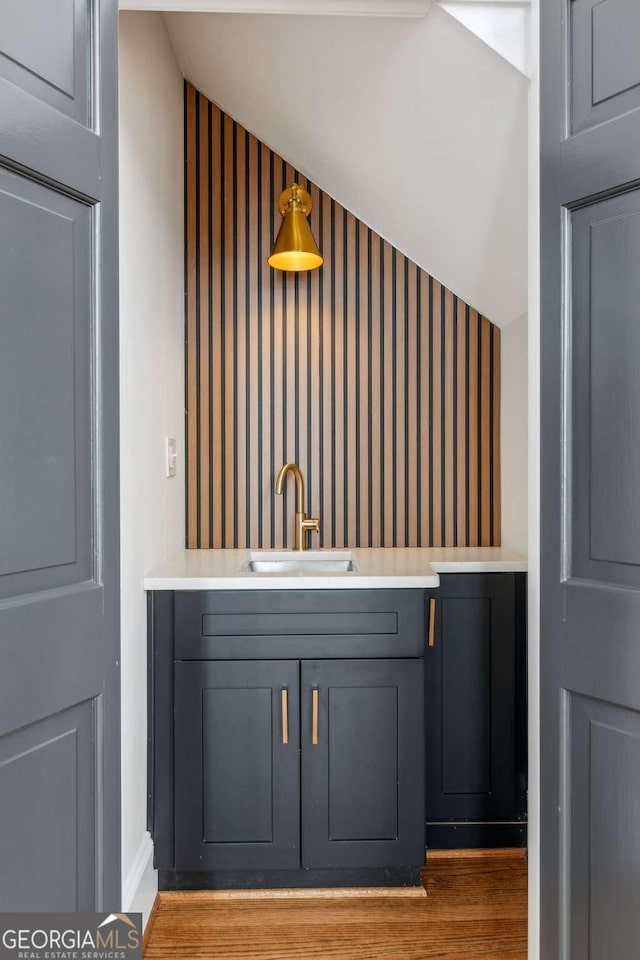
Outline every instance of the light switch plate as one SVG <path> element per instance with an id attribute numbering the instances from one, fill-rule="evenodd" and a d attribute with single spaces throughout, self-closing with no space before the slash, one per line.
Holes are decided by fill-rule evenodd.
<path id="1" fill-rule="evenodd" d="M 177 451 L 176 438 L 172 437 L 165 437 L 166 461 L 166 478 L 174 478 L 177 474 Z"/>

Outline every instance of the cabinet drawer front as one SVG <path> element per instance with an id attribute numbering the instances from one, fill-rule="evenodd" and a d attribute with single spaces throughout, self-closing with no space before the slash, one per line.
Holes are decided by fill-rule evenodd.
<path id="1" fill-rule="evenodd" d="M 398 617 L 396 612 L 382 612 L 316 613 L 310 614 L 284 612 L 280 613 L 211 614 L 202 614 L 202 633 L 204 637 L 257 636 L 317 636 L 356 635 L 396 635 L 398 631 Z"/>
<path id="2" fill-rule="evenodd" d="M 270 661 L 264 662 L 176 663 L 175 668 L 175 716 L 176 866 L 177 870 L 290 869 L 299 866 L 299 664 L 295 662 Z"/>
<path id="3" fill-rule="evenodd" d="M 367 591 L 324 590 L 320 591 L 222 591 L 175 593 L 175 657 L 180 660 L 201 659 L 312 658 L 395 657 L 415 657 L 421 655 L 425 641 L 425 592 L 420 590 L 375 590 Z"/>

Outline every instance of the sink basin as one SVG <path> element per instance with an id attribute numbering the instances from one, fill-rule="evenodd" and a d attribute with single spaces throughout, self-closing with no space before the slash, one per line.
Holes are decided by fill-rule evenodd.
<path id="1" fill-rule="evenodd" d="M 252 552 L 248 560 L 242 568 L 245 572 L 281 574 L 285 575 L 298 573 L 311 575 L 344 573 L 356 571 L 357 567 L 350 551 L 322 551 L 279 551 Z"/>

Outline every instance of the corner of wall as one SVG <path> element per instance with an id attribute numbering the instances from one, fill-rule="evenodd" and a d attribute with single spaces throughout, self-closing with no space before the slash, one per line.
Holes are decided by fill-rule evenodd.
<path id="1" fill-rule="evenodd" d="M 540 67 L 539 40 L 540 0 L 531 0 L 531 83 L 529 93 L 529 133 L 528 142 L 529 164 L 528 199 L 529 313 L 529 405 L 528 418 L 529 446 L 528 475 L 529 479 L 528 542 L 528 643 L 529 809 L 528 837 L 529 847 L 529 932 L 528 955 L 531 960 L 540 960 L 540 912 L 541 908 L 540 865 L 540 635 L 539 605 L 540 601 L 540 295 L 540 99 L 539 95 Z"/>
<path id="2" fill-rule="evenodd" d="M 153 843 L 146 829 L 146 701 L 147 677 L 145 573 L 184 546 L 184 200 L 183 81 L 162 16 L 155 12 L 121 12 L 119 27 L 120 91 L 120 333 L 121 599 L 122 841 L 122 883 L 124 908 L 143 912 L 146 921 L 157 890 L 157 875 L 153 868 Z M 165 439 L 168 435 L 176 438 L 179 460 L 177 477 L 168 480 L 165 475 Z"/>
<path id="3" fill-rule="evenodd" d="M 153 866 L 153 843 L 150 835 L 147 831 L 143 836 L 136 855 L 124 883 L 122 901 L 122 909 L 126 912 L 137 912 L 142 913 L 144 931 L 148 922 L 158 891 L 158 883 L 157 872 Z"/>
<path id="4" fill-rule="evenodd" d="M 528 400 L 527 393 L 528 371 L 528 323 L 527 314 L 523 314 L 501 329 L 501 492 L 502 514 L 502 546 L 526 556 L 528 548 L 528 439 Z"/>

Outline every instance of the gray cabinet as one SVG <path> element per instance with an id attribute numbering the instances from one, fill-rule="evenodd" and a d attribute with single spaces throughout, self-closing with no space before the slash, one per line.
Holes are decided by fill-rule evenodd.
<path id="1" fill-rule="evenodd" d="M 302 742 L 302 863 L 305 868 L 369 867 L 422 865 L 424 856 L 424 828 L 422 812 L 424 789 L 422 750 L 423 711 L 422 706 L 423 660 L 398 660 L 304 661 L 301 666 Z"/>
<path id="2" fill-rule="evenodd" d="M 177 870 L 208 870 L 297 868 L 299 864 L 299 664 L 295 661 L 179 662 L 175 664 L 175 862 Z"/>
<path id="3" fill-rule="evenodd" d="M 427 633 L 425 593 L 419 590 L 375 591 L 276 591 L 155 593 L 150 600 L 150 793 L 149 818 L 161 888 L 253 887 L 418 884 L 424 860 L 424 756 L 423 656 Z"/>
<path id="4" fill-rule="evenodd" d="M 444 574 L 437 592 L 434 643 L 425 652 L 425 740 L 427 845 L 437 847 L 516 845 L 525 842 L 526 780 L 526 671 L 524 659 L 524 576 L 509 574 Z"/>
<path id="5" fill-rule="evenodd" d="M 518 845 L 526 843 L 526 757 L 525 576 L 502 574 L 443 574 L 438 590 L 155 592 L 149 600 L 150 666 L 149 821 L 161 889 L 188 887 L 367 885 L 419 882 L 426 847 Z M 430 631 L 431 600 L 435 600 L 435 620 Z"/>
<path id="6" fill-rule="evenodd" d="M 175 667 L 175 869 L 206 871 L 369 868 L 421 865 L 424 857 L 423 784 L 420 775 L 422 752 L 422 660 L 261 661 L 176 662 Z"/>

